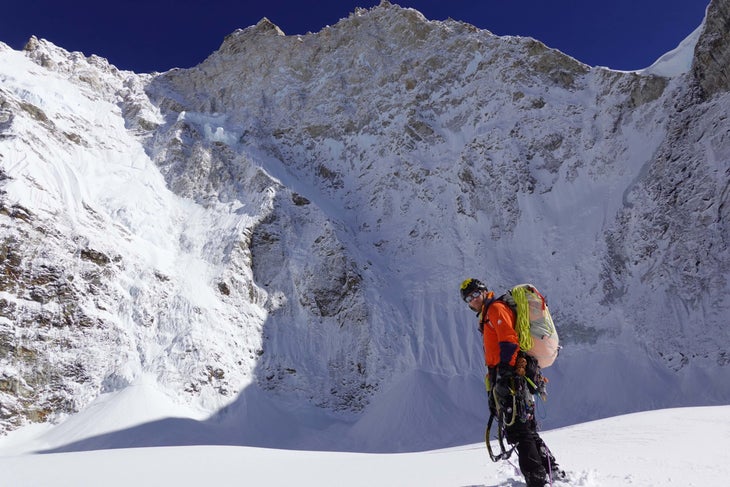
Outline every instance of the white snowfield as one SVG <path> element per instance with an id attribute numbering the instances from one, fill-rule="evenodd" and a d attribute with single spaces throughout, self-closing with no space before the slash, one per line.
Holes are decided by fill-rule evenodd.
<path id="1" fill-rule="evenodd" d="M 483 443 L 431 451 L 394 454 L 378 454 L 285 450 L 197 443 L 195 438 L 180 436 L 187 446 L 104 449 L 102 442 L 93 450 L 61 453 L 44 453 L 31 450 L 64 449 L 65 444 L 77 442 L 102 424 L 129 424 L 145 403 L 153 415 L 166 407 L 163 398 L 157 405 L 151 389 L 141 387 L 135 393 L 103 402 L 55 427 L 30 426 L 0 440 L 0 466 L 2 485 L 16 487 L 152 486 L 156 487 L 239 486 L 393 486 L 516 487 L 525 485 L 518 470 L 516 454 L 508 462 L 492 463 Z M 724 486 L 730 476 L 730 406 L 669 409 L 630 414 L 544 432 L 542 436 L 570 477 L 570 482 L 554 482 L 560 486 L 649 487 L 653 486 L 702 487 Z M 143 427 L 117 431 L 119 437 L 146 431 Z M 226 444 L 236 439 L 221 436 Z M 286 431 L 271 431 L 273 436 Z M 147 438 L 154 443 L 161 438 Z"/>

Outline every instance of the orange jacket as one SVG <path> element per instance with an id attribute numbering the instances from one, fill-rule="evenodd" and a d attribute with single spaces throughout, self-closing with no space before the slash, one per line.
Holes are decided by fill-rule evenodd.
<path id="1" fill-rule="evenodd" d="M 505 303 L 501 301 L 494 301 L 484 305 L 479 315 L 481 332 L 483 336 L 485 363 L 489 368 L 493 368 L 502 363 L 514 366 L 519 349 L 518 337 L 515 328 L 515 315 L 511 308 Z"/>

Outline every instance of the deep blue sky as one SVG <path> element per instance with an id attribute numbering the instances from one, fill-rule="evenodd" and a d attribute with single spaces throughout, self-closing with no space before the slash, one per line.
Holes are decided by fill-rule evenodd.
<path id="1" fill-rule="evenodd" d="M 66 50 L 101 55 L 119 68 L 141 72 L 164 71 L 174 67 L 190 67 L 199 63 L 220 46 L 224 37 L 236 29 L 251 26 L 266 16 L 288 35 L 316 32 L 326 25 L 332 25 L 358 7 L 371 8 L 381 0 L 129 0 L 122 2 L 99 0 L 5 0 L 0 7 L 0 41 L 20 50 L 31 35 L 47 39 Z M 626 70 L 643 68 L 674 47 L 701 23 L 709 0 L 402 0 L 391 2 L 418 10 L 431 20 L 455 19 L 464 21 L 499 35 L 518 35 L 531 36 L 588 64 Z"/>

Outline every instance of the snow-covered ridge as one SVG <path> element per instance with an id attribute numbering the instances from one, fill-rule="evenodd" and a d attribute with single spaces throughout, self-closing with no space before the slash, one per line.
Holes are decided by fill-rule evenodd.
<path id="1" fill-rule="evenodd" d="M 120 72 L 102 60 L 69 53 L 45 41 L 32 40 L 26 53 L 0 51 L 1 233 L 4 277 L 0 283 L 0 333 L 4 344 L 0 375 L 6 428 L 81 408 L 100 392 L 116 391 L 149 377 L 180 402 L 239 418 L 252 445 L 303 447 L 384 450 L 435 447 L 477 439 L 484 408 L 480 385 L 483 365 L 473 317 L 457 298 L 457 283 L 470 274 L 499 290 L 517 282 L 533 281 L 548 295 L 566 347 L 558 364 L 549 371 L 552 386 L 548 423 L 559 424 L 657 406 L 719 403 L 730 399 L 727 381 L 710 370 L 726 371 L 727 236 L 727 92 L 706 99 L 697 95 L 696 69 L 670 78 L 589 67 L 532 39 L 498 37 L 460 22 L 429 22 L 420 13 L 384 2 L 312 35 L 286 36 L 267 20 L 227 36 L 220 49 L 195 68 L 151 75 Z M 267 426 L 283 421 L 292 426 L 288 437 L 267 438 Z M 697 321 L 708 333 L 700 335 L 688 325 Z"/>
<path id="2" fill-rule="evenodd" d="M 651 66 L 639 72 L 644 75 L 654 75 L 666 77 L 673 77 L 687 73 L 691 70 L 692 62 L 694 59 L 694 49 L 705 26 L 701 25 L 688 36 L 674 49 L 666 53 L 656 60 Z"/>

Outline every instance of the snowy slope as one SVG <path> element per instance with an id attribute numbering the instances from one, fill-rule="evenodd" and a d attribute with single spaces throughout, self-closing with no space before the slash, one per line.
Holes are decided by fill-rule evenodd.
<path id="1" fill-rule="evenodd" d="M 0 400 L 3 431 L 32 422 L 60 421 L 100 399 L 142 386 L 162 395 L 188 420 L 172 420 L 163 415 L 131 435 L 110 433 L 115 425 L 101 426 L 88 448 L 175 444 L 188 444 L 187 426 L 211 443 L 287 448 L 384 452 L 430 449 L 479 441 L 484 414 L 483 367 L 475 320 L 458 298 L 457 285 L 467 276 L 480 277 L 498 291 L 518 282 L 533 281 L 547 294 L 565 346 L 559 362 L 546 372 L 552 382 L 543 422 L 552 427 L 648 408 L 730 403 L 727 314 L 730 261 L 727 244 L 728 91 L 721 85 L 698 87 L 699 79 L 725 79 L 690 53 L 717 38 L 714 16 L 654 70 L 627 74 L 585 65 L 532 39 L 496 36 L 459 22 L 429 22 L 420 13 L 384 2 L 312 35 L 286 36 L 267 20 L 226 37 L 220 49 L 195 68 L 151 75 L 119 71 L 102 59 L 69 52 L 33 38 L 23 53 L 0 45 L 0 266 Z M 727 1 L 707 10 L 721 20 Z"/>
<path id="2" fill-rule="evenodd" d="M 32 453 L 27 449 L 56 445 L 72 438 L 52 429 L 30 439 L 6 438 L 0 441 L 0 463 L 4 483 L 18 487 L 53 485 L 59 487 L 158 485 L 185 487 L 206 484 L 224 487 L 242 484 L 277 486 L 299 485 L 304 486 L 483 486 L 504 487 L 525 485 L 515 468 L 516 458 L 509 462 L 491 463 L 483 442 L 442 450 L 400 454 L 373 454 L 266 449 L 198 442 L 186 446 L 82 451 L 71 453 Z M 730 406 L 660 410 L 595 421 L 543 433 L 546 442 L 570 476 L 570 483 L 555 482 L 554 485 L 618 487 L 633 486 L 647 487 L 673 485 L 684 487 L 722 485 L 730 472 L 725 456 L 730 443 Z M 95 414 L 82 413 L 76 421 L 91 427 L 99 421 Z M 155 407 L 161 404 L 146 394 L 127 394 Z M 122 422 L 126 419 L 107 409 L 104 417 Z"/>
<path id="3" fill-rule="evenodd" d="M 3 322 L 11 351 L 2 360 L 4 378 L 22 378 L 13 387 L 31 400 L 38 416 L 45 417 L 49 402 L 66 401 L 67 408 L 86 403 L 100 392 L 119 390 L 146 374 L 186 395 L 184 391 L 212 390 L 209 408 L 221 405 L 218 396 L 231 397 L 247 381 L 260 340 L 260 326 L 265 312 L 254 302 L 223 304 L 217 285 L 230 270 L 224 265 L 228 255 L 239 250 L 227 248 L 220 235 L 238 235 L 255 221 L 230 204 L 204 207 L 173 194 L 130 127 L 133 121 L 122 116 L 127 110 L 154 120 L 160 116 L 152 105 L 135 106 L 134 97 L 143 98 L 142 78 L 132 73 L 121 73 L 98 59 L 85 60 L 40 41 L 38 55 L 47 64 L 73 62 L 68 71 L 43 69 L 26 56 L 6 48 L 3 54 L 3 97 L 9 119 L 2 145 L 6 218 L 3 223 L 6 273 L 21 277 L 2 286 Z M 67 370 L 73 370 L 72 379 L 49 390 L 48 383 L 58 382 Z M 23 407 L 7 396 L 2 401 L 5 408 Z M 61 395 L 72 387 L 70 396 Z"/>

